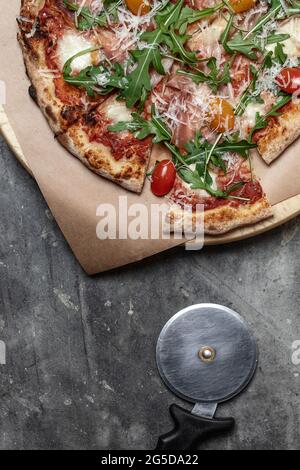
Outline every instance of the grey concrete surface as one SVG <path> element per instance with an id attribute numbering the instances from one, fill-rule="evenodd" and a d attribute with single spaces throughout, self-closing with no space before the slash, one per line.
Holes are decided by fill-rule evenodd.
<path id="1" fill-rule="evenodd" d="M 235 432 L 228 436 L 210 440 L 202 445 L 202 449 L 300 449 L 300 367 L 292 357 L 294 341 L 300 340 L 300 255 L 300 218 L 266 235 L 229 246 L 207 248 L 200 252 L 186 252 L 180 248 L 138 264 L 91 278 L 84 274 L 72 255 L 35 183 L 14 158 L 4 142 L 0 140 L 0 212 L 1 216 L 0 233 L 0 340 L 6 344 L 6 365 L 0 365 L 0 449 L 150 449 L 154 447 L 158 436 L 172 427 L 167 408 L 173 402 L 182 403 L 168 392 L 157 375 L 154 352 L 157 337 L 164 323 L 178 310 L 193 303 L 212 302 L 224 304 L 238 310 L 251 325 L 259 344 L 260 354 L 259 369 L 253 382 L 246 392 L 230 402 L 220 406 L 217 416 L 235 416 L 237 423 Z"/>

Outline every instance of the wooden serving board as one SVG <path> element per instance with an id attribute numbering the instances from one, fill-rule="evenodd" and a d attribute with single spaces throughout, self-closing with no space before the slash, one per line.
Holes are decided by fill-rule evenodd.
<path id="1" fill-rule="evenodd" d="M 274 216 L 268 220 L 260 222 L 254 225 L 240 228 L 232 231 L 224 235 L 216 236 L 205 236 L 205 245 L 212 245 L 223 244 L 241 240 L 261 234 L 279 226 L 285 223 L 300 214 L 300 195 L 297 195 L 273 206 Z M 0 129 L 1 133 L 17 158 L 26 170 L 33 176 L 32 172 L 20 145 L 4 111 L 4 110 L 0 105 Z"/>

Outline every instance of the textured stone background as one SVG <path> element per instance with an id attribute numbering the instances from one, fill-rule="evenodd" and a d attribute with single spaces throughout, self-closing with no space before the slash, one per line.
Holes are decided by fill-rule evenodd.
<path id="1" fill-rule="evenodd" d="M 218 416 L 235 416 L 238 425 L 233 435 L 208 441 L 202 449 L 300 449 L 300 366 L 292 363 L 292 343 L 300 338 L 300 291 L 299 278 L 300 218 L 270 233 L 251 240 L 227 246 L 208 248 L 201 252 L 187 252 L 177 249 L 137 265 L 91 278 L 87 277 L 73 257 L 35 183 L 14 158 L 4 142 L 0 140 L 0 213 L 1 217 L 0 232 L 0 339 L 7 345 L 7 364 L 0 366 L 0 449 L 152 449 L 159 434 L 170 429 L 168 405 L 177 400 L 163 386 L 156 371 L 154 351 L 157 337 L 164 323 L 178 310 L 190 304 L 201 302 L 213 302 L 227 305 L 239 311 L 252 326 L 259 343 L 260 363 L 258 372 L 249 389 L 231 402 L 219 407 Z"/>

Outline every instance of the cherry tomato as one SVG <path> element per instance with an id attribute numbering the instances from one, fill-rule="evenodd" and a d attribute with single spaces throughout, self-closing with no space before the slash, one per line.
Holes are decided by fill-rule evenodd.
<path id="1" fill-rule="evenodd" d="M 279 86 L 282 91 L 292 94 L 300 91 L 300 67 L 288 67 L 283 69 L 282 69 L 275 79 L 276 84 Z"/>
<path id="2" fill-rule="evenodd" d="M 256 0 L 230 0 L 229 3 L 231 7 L 234 11 L 236 13 L 241 13 L 249 10 L 255 6 Z"/>
<path id="3" fill-rule="evenodd" d="M 153 194 L 157 196 L 163 196 L 169 193 L 172 188 L 173 187 L 176 175 L 176 170 L 174 165 L 171 160 L 162 160 L 155 168 L 152 174 L 152 178 L 151 189 Z"/>
<path id="4" fill-rule="evenodd" d="M 211 102 L 211 110 L 209 127 L 213 130 L 215 130 L 221 133 L 231 130 L 234 128 L 235 121 L 234 112 L 233 108 L 229 102 L 224 99 L 216 97 Z"/>
<path id="5" fill-rule="evenodd" d="M 142 16 L 150 12 L 150 5 L 148 0 L 125 0 L 126 3 L 129 10 L 135 15 L 142 15 Z"/>

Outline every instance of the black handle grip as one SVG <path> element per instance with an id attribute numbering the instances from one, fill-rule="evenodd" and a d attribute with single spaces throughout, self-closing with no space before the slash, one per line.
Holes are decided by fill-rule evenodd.
<path id="1" fill-rule="evenodd" d="M 232 430 L 235 424 L 234 418 L 218 419 L 211 419 L 198 416 L 192 414 L 188 411 L 174 404 L 170 406 L 170 413 L 174 421 L 175 425 L 174 429 L 163 436 L 159 437 L 156 450 L 196 450 L 200 442 L 210 436 Z"/>

